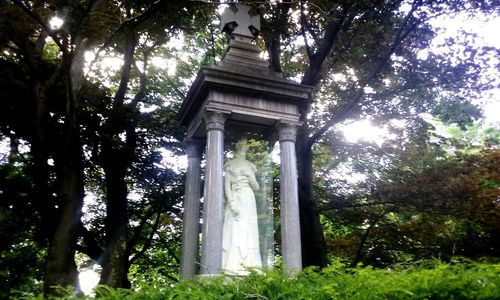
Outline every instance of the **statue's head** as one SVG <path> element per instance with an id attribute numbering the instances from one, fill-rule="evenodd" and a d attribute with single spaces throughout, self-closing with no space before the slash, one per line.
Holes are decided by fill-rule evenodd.
<path id="1" fill-rule="evenodd" d="M 246 152 L 248 149 L 248 144 L 247 139 L 243 138 L 236 142 L 235 147 L 236 152 Z"/>

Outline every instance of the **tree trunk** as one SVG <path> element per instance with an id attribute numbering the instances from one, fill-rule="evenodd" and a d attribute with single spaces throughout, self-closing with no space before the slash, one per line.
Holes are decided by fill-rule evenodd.
<path id="1" fill-rule="evenodd" d="M 104 284 L 116 288 L 130 288 L 130 283 L 128 279 L 129 264 L 128 227 L 128 191 L 126 179 L 126 173 L 131 164 L 136 145 L 135 125 L 132 121 L 127 125 L 126 134 L 127 138 L 125 144 L 119 142 L 115 142 L 111 136 L 104 136 L 102 144 L 103 148 L 102 152 L 103 166 L 105 172 L 106 194 L 106 248 L 101 275 L 100 284 Z"/>
<path id="2" fill-rule="evenodd" d="M 83 75 L 83 51 L 76 50 L 71 54 L 63 54 L 62 60 L 63 76 L 66 88 L 64 97 L 66 108 L 64 119 L 64 127 L 59 148 L 54 157 L 56 166 L 58 189 L 57 193 L 58 215 L 57 222 L 55 226 L 54 234 L 49 241 L 46 271 L 46 278 L 44 284 L 44 295 L 53 295 L 58 293 L 54 286 L 66 287 L 71 286 L 80 291 L 77 266 L 74 260 L 80 231 L 84 192 L 84 182 L 83 157 L 78 114 L 78 96 L 81 85 L 76 84 Z"/>
<path id="3" fill-rule="evenodd" d="M 299 128 L 297 137 L 298 173 L 298 186 L 300 213 L 303 267 L 312 266 L 324 267 L 327 265 L 326 248 L 322 226 L 320 222 L 320 218 L 313 192 L 313 155 L 311 146 L 307 144 L 308 136 L 308 132 L 305 124 Z"/>
<path id="4" fill-rule="evenodd" d="M 48 252 L 46 264 L 44 287 L 44 295 L 51 295 L 57 294 L 56 286 L 66 287 L 71 286 L 78 290 L 77 268 L 74 260 L 75 248 L 78 236 L 78 230 L 81 214 L 81 208 L 83 200 L 83 189 L 82 182 L 83 176 L 81 164 L 79 133 L 77 122 L 74 118 L 67 125 L 62 143 L 62 150 L 56 161 L 61 168 L 57 175 L 59 180 L 58 201 L 60 207 L 56 207 L 56 203 L 51 199 L 49 184 L 49 168 L 47 164 L 48 156 L 48 139 L 47 135 L 48 119 L 45 84 L 36 79 L 34 83 L 35 117 L 31 152 L 33 156 L 33 173 L 34 193 L 37 198 L 36 203 L 37 209 L 40 213 L 44 227 L 43 231 L 46 235 L 48 242 Z"/>
<path id="5" fill-rule="evenodd" d="M 47 163 L 48 157 L 47 142 L 48 112 L 46 98 L 46 88 L 40 80 L 35 80 L 33 89 L 34 91 L 34 103 L 35 115 L 32 131 L 31 153 L 33 158 L 33 167 L 32 171 L 33 185 L 33 191 L 35 199 L 35 206 L 41 217 L 43 228 L 44 237 L 48 238 L 53 235 L 55 226 L 56 216 L 54 213 L 54 203 L 51 202 L 49 183 L 49 167 Z"/>
<path id="6" fill-rule="evenodd" d="M 128 27 L 127 32 L 127 38 L 124 49 L 124 63 L 121 70 L 120 83 L 113 100 L 112 116 L 105 125 L 102 140 L 102 165 L 105 171 L 106 193 L 106 251 L 100 283 L 116 288 L 130 288 L 130 283 L 127 277 L 129 266 L 127 241 L 128 225 L 127 199 L 128 193 L 126 178 L 126 173 L 131 164 L 136 145 L 135 124 L 126 113 L 131 113 L 130 109 L 124 105 L 125 96 L 128 88 L 137 39 L 134 27 Z M 119 134 L 123 132 L 127 133 L 125 143 L 120 142 Z M 145 88 L 141 79 L 141 91 Z M 135 105 L 139 99 L 135 99 L 131 102 Z"/>
<path id="7" fill-rule="evenodd" d="M 107 155 L 104 155 L 105 164 L 106 198 L 106 238 L 107 242 L 103 264 L 103 269 L 101 273 L 100 284 L 102 284 L 117 288 L 130 288 L 130 283 L 127 277 L 129 268 L 127 250 L 127 232 L 128 228 L 127 224 L 128 220 L 127 205 L 127 187 L 125 179 L 126 168 L 122 165 L 129 165 L 119 157 L 122 157 L 114 150 L 106 149 Z M 112 147 L 108 144 L 107 148 Z"/>
<path id="8" fill-rule="evenodd" d="M 67 115 L 67 123 L 61 146 L 61 150 L 59 158 L 56 162 L 59 167 L 59 172 L 58 176 L 59 182 L 58 198 L 59 208 L 59 216 L 55 231 L 49 243 L 44 291 L 45 295 L 53 295 L 58 293 L 54 286 L 72 286 L 79 289 L 77 268 L 74 259 L 77 241 L 79 236 L 79 228 L 82 212 L 83 198 L 84 194 L 83 189 L 83 173 L 79 126 L 74 111 Z"/>

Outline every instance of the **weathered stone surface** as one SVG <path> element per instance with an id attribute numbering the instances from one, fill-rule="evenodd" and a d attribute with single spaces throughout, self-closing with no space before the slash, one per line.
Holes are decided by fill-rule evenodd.
<path id="1" fill-rule="evenodd" d="M 221 112 L 208 111 L 205 115 L 207 138 L 205 175 L 204 196 L 204 208 L 202 234 L 201 274 L 219 274 L 221 270 L 222 260 L 222 233 L 223 211 L 223 165 L 224 143 L 224 126 L 227 116 Z"/>
<path id="2" fill-rule="evenodd" d="M 199 240 L 199 217 L 200 209 L 201 187 L 201 160 L 203 143 L 198 140 L 189 139 L 185 142 L 188 159 L 188 163 L 186 175 L 185 194 L 183 207 L 184 211 L 183 218 L 182 246 L 181 251 L 181 260 L 180 273 L 183 278 L 189 278 L 193 276 L 197 273 L 198 266 Z"/>
<path id="3" fill-rule="evenodd" d="M 311 100 L 312 87 L 302 85 L 282 78 L 280 74 L 270 71 L 267 67 L 267 62 L 258 57 L 259 50 L 256 45 L 235 41 L 231 41 L 225 56 L 219 64 L 211 67 L 206 67 L 201 69 L 186 98 L 179 113 L 179 118 L 182 125 L 188 127 L 188 136 L 204 137 L 205 133 L 203 119 L 203 111 L 212 109 L 223 110 L 231 115 L 230 120 L 249 121 L 247 116 L 251 116 L 253 123 L 274 127 L 279 121 L 297 122 L 302 114 L 306 112 Z"/>
<path id="4" fill-rule="evenodd" d="M 296 156 L 295 149 L 296 129 L 294 125 L 285 123 L 279 125 L 280 159 L 280 191 L 281 201 L 280 205 L 281 215 L 282 260 L 287 272 L 292 273 L 302 268 L 301 239 L 298 194 Z"/>
<path id="5" fill-rule="evenodd" d="M 223 244 L 222 267 L 225 272 L 232 275 L 246 275 L 249 273 L 246 269 L 247 267 L 258 268 L 262 268 L 262 260 L 260 252 L 259 229 L 259 221 L 255 193 L 260 189 L 260 185 L 257 180 L 256 175 L 257 168 L 253 163 L 246 159 L 246 155 L 248 148 L 248 144 L 246 139 L 240 139 L 235 145 L 233 157 L 226 160 L 225 164 L 224 189 L 226 202 L 225 207 L 223 230 Z"/>
<path id="6" fill-rule="evenodd" d="M 285 79 L 279 74 L 270 70 L 267 62 L 260 57 L 260 48 L 252 42 L 254 32 L 248 28 L 251 25 L 258 29 L 256 21 L 248 15 L 247 8 L 243 10 L 240 4 L 235 4 L 239 12 L 247 15 L 239 16 L 234 10 L 223 17 L 223 24 L 237 23 L 225 28 L 231 35 L 230 42 L 222 59 L 218 64 L 200 70 L 178 114 L 181 125 L 187 127 L 187 138 L 207 139 L 204 196 L 204 209 L 202 237 L 201 273 L 205 275 L 220 274 L 222 265 L 223 195 L 223 169 L 224 137 L 225 128 L 236 128 L 243 132 L 256 131 L 265 139 L 279 131 L 281 158 L 281 178 L 282 248 L 283 260 L 288 272 L 301 269 L 301 254 L 295 145 L 295 127 L 307 111 L 310 103 L 313 88 Z"/>
<path id="7" fill-rule="evenodd" d="M 250 7 L 240 4 L 232 4 L 225 9 L 221 16 L 221 29 L 229 35 L 236 36 L 240 36 L 244 37 L 253 38 L 257 35 L 260 30 L 260 15 L 251 14 Z"/>

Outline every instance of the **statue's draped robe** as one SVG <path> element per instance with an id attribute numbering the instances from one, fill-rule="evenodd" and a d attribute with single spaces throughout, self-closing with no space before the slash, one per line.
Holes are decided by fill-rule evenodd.
<path id="1" fill-rule="evenodd" d="M 252 190 L 249 176 L 255 178 L 255 165 L 244 159 L 232 159 L 227 162 L 225 167 L 226 179 L 232 194 L 231 210 L 228 202 L 226 202 L 223 230 L 223 246 L 222 267 L 224 271 L 230 274 L 234 274 L 243 275 L 248 273 L 244 267 L 261 268 L 262 264 L 259 246 L 259 238 L 256 203 L 254 191 Z"/>

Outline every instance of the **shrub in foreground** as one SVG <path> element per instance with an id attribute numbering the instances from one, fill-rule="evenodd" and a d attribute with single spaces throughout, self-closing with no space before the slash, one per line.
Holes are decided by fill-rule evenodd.
<path id="1" fill-rule="evenodd" d="M 135 291 L 129 290 L 116 290 L 103 287 L 97 287 L 96 291 L 98 299 L 280 299 L 312 299 L 316 300 L 325 299 L 500 299 L 500 264 L 463 262 L 448 264 L 437 262 L 426 262 L 418 265 L 404 266 L 385 269 L 375 269 L 368 267 L 347 268 L 340 264 L 333 265 L 322 270 L 307 269 L 293 277 L 284 276 L 281 270 L 270 270 L 261 275 L 255 272 L 244 278 L 235 278 L 227 276 L 222 276 L 203 279 L 182 281 L 172 286 L 162 285 L 144 285 Z"/>

